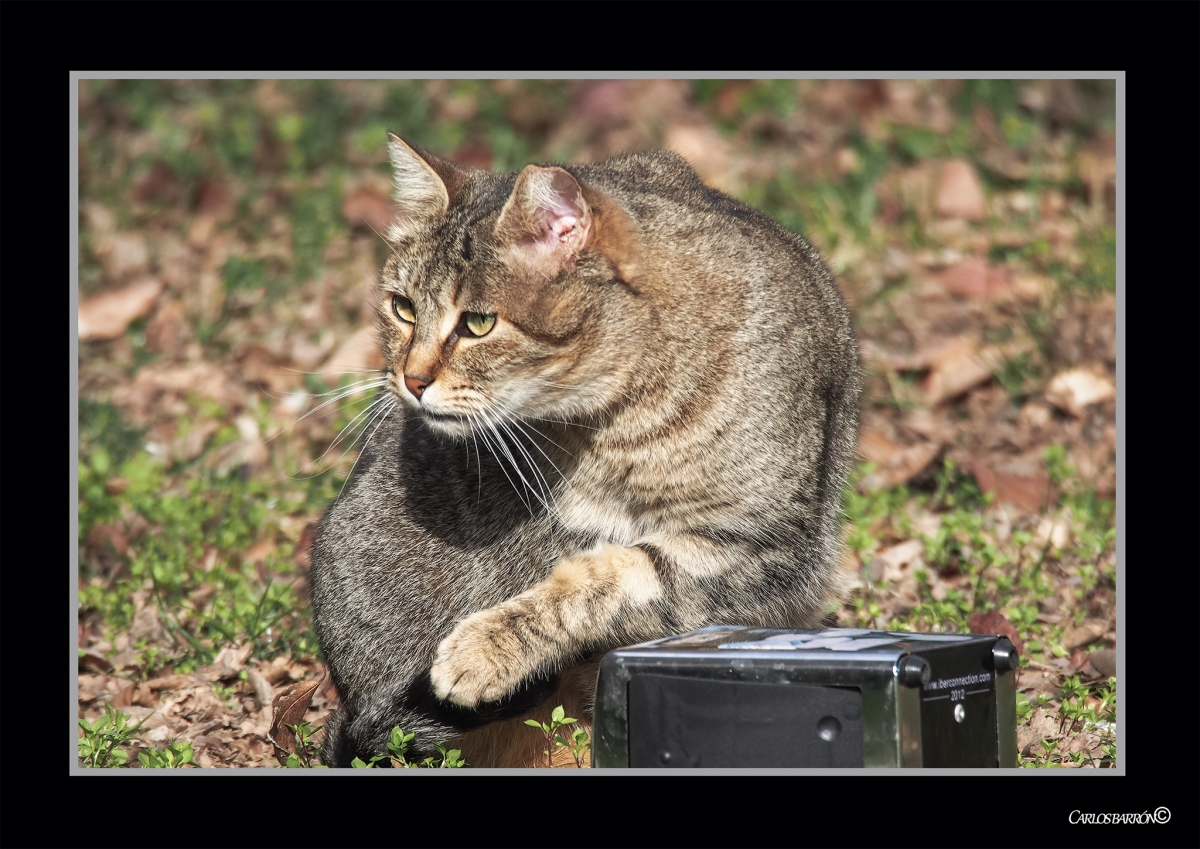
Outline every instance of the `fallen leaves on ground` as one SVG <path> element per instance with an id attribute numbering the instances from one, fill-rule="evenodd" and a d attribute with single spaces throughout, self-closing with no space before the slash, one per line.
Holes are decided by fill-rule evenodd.
<path id="1" fill-rule="evenodd" d="M 81 303 L 78 312 L 78 329 L 80 341 L 112 340 L 123 335 L 131 323 L 149 313 L 163 289 L 162 281 L 149 279 L 116 290 L 106 291 Z"/>

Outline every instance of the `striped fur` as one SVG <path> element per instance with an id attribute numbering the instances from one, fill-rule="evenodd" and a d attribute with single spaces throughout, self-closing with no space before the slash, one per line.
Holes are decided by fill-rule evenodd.
<path id="1" fill-rule="evenodd" d="M 702 184 L 682 158 L 667 152 L 633 154 L 596 165 L 533 166 L 508 176 L 464 170 L 393 137 L 391 147 L 402 224 L 391 231 L 393 251 L 381 275 L 380 334 L 394 407 L 376 429 L 344 494 L 326 514 L 313 549 L 312 596 L 317 633 L 344 706 L 327 734 L 326 758 L 338 766 L 383 750 L 391 726 L 399 724 L 427 748 L 453 744 L 476 766 L 526 765 L 540 751 L 537 735 L 519 722 L 563 703 L 575 715 L 589 715 L 598 659 L 613 648 L 715 623 L 815 627 L 836 594 L 840 497 L 856 436 L 860 371 L 850 320 L 835 285 L 811 247 L 758 212 Z M 465 312 L 497 316 L 494 327 L 478 338 L 463 329 Z M 411 304 L 415 322 L 401 321 L 392 309 L 395 297 Z M 425 385 L 418 399 L 405 376 Z"/>

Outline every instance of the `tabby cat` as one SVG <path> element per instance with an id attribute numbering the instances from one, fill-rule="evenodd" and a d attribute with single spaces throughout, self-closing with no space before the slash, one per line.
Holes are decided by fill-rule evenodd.
<path id="1" fill-rule="evenodd" d="M 459 748 L 474 766 L 531 766 L 544 742 L 522 722 L 562 703 L 571 716 L 590 717 L 599 660 L 610 649 L 718 623 L 789 627 L 817 627 L 837 589 L 840 496 L 856 439 L 860 371 L 851 322 L 838 290 L 812 248 L 763 214 L 703 184 L 681 157 L 669 152 L 635 153 L 594 165 L 533 166 L 505 175 L 460 167 L 389 134 L 399 215 L 386 237 L 393 251 L 380 276 L 379 321 L 387 382 L 351 482 L 323 519 L 312 552 L 312 598 L 316 630 L 342 705 L 326 733 L 325 762 L 338 766 L 385 751 L 390 729 L 398 724 L 430 753 L 436 743 Z"/>

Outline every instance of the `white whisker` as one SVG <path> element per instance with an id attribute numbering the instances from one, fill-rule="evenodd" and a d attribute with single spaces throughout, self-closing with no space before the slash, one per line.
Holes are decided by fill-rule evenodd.
<path id="1" fill-rule="evenodd" d="M 357 464 L 369 445 L 372 438 L 379 428 L 387 419 L 397 406 L 397 402 L 393 399 L 391 399 L 382 418 L 364 442 L 363 446 L 351 467 L 339 493 L 339 499 L 344 491 L 345 487 L 348 483 Z"/>

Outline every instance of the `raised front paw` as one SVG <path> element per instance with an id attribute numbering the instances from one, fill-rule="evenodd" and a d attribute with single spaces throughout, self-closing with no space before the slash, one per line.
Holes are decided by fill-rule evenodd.
<path id="1" fill-rule="evenodd" d="M 503 613 L 495 608 L 477 612 L 460 622 L 440 644 L 431 671 L 432 683 L 437 697 L 471 709 L 481 703 L 497 701 L 510 694 L 521 680 L 534 671 L 536 665 L 528 650 L 516 636 Z"/>

